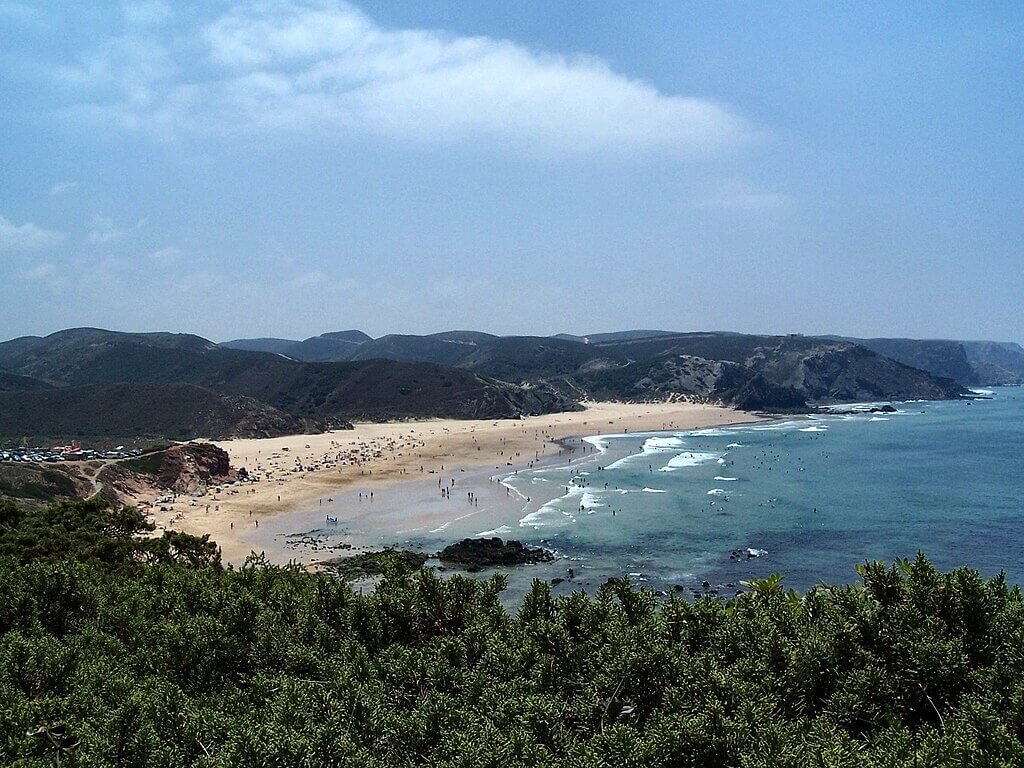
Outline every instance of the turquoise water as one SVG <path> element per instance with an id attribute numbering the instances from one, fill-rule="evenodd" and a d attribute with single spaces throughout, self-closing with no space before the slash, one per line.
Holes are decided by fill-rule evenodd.
<path id="1" fill-rule="evenodd" d="M 521 473 L 505 481 L 524 495 L 551 500 L 509 523 L 509 535 L 554 547 L 564 558 L 552 570 L 574 569 L 578 582 L 593 586 L 612 576 L 628 575 L 653 588 L 694 587 L 705 581 L 727 590 L 741 579 L 781 572 L 787 585 L 801 590 L 821 581 L 848 582 L 855 580 L 854 566 L 868 559 L 912 558 L 919 549 L 944 570 L 965 564 L 991 576 L 1003 569 L 1011 581 L 1024 584 L 1024 389 L 991 389 L 992 399 L 961 402 L 897 403 L 897 413 L 829 416 L 715 430 L 588 438 L 599 450 L 573 465 Z"/>

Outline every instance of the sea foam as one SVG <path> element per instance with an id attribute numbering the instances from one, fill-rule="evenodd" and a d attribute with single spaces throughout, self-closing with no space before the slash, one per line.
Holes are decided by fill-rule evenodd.
<path id="1" fill-rule="evenodd" d="M 666 465 L 658 470 L 662 472 L 670 472 L 689 467 L 698 466 L 705 463 L 719 459 L 719 454 L 699 452 L 689 452 L 676 455 Z"/>

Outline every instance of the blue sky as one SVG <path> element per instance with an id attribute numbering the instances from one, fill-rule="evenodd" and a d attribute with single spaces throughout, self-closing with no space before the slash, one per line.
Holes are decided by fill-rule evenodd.
<path id="1" fill-rule="evenodd" d="M 1024 164 L 1024 6 L 1019 3 L 862 3 L 370 2 L 49 3 L 0 2 L 0 337 L 46 333 L 69 326 L 188 331 L 216 339 L 266 335 L 300 337 L 355 326 L 375 335 L 471 328 L 500 333 L 586 332 L 639 327 L 1024 340 Z"/>

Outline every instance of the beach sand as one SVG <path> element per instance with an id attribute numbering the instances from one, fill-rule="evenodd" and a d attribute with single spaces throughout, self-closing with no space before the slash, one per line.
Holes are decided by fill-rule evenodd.
<path id="1" fill-rule="evenodd" d="M 264 552 L 272 562 L 287 562 L 295 554 L 270 544 L 258 528 L 261 521 L 279 531 L 288 526 L 283 517 L 330 499 L 329 511 L 342 525 L 351 517 L 367 515 L 367 507 L 350 503 L 355 491 L 375 492 L 404 483 L 462 471 L 483 470 L 506 475 L 535 461 L 549 459 L 563 450 L 557 441 L 576 436 L 667 430 L 684 430 L 755 421 L 760 417 L 729 408 L 703 404 L 675 402 L 643 404 L 589 403 L 584 411 L 551 414 L 515 420 L 433 420 L 355 424 L 355 429 L 275 438 L 210 441 L 227 451 L 233 467 L 246 469 L 252 480 L 222 487 L 198 498 L 178 497 L 174 503 L 154 506 L 157 530 L 175 529 L 196 535 L 208 534 L 221 546 L 223 561 L 239 566 L 252 551 Z"/>

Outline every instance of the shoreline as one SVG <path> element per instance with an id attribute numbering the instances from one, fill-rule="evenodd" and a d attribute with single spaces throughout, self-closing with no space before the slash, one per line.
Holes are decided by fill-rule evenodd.
<path id="1" fill-rule="evenodd" d="M 200 498 L 179 497 L 172 503 L 153 508 L 157 530 L 178 530 L 197 535 L 207 534 L 221 546 L 224 563 L 240 566 L 251 552 L 262 552 L 274 563 L 299 559 L 280 539 L 283 530 L 303 521 L 324 520 L 329 514 L 342 528 L 360 524 L 379 529 L 382 522 L 361 501 L 361 491 L 375 499 L 402 486 L 409 505 L 391 515 L 390 522 L 421 522 L 445 517 L 441 509 L 430 505 L 430 496 L 412 492 L 418 481 L 452 483 L 457 475 L 503 476 L 574 453 L 570 441 L 605 434 L 677 431 L 760 422 L 772 417 L 711 405 L 686 402 L 665 403 L 588 403 L 583 411 L 557 413 L 514 420 L 433 420 L 356 424 L 354 429 L 319 434 L 210 442 L 227 451 L 233 468 L 245 467 L 253 480 L 216 488 Z M 499 481 L 490 485 L 504 489 Z"/>

